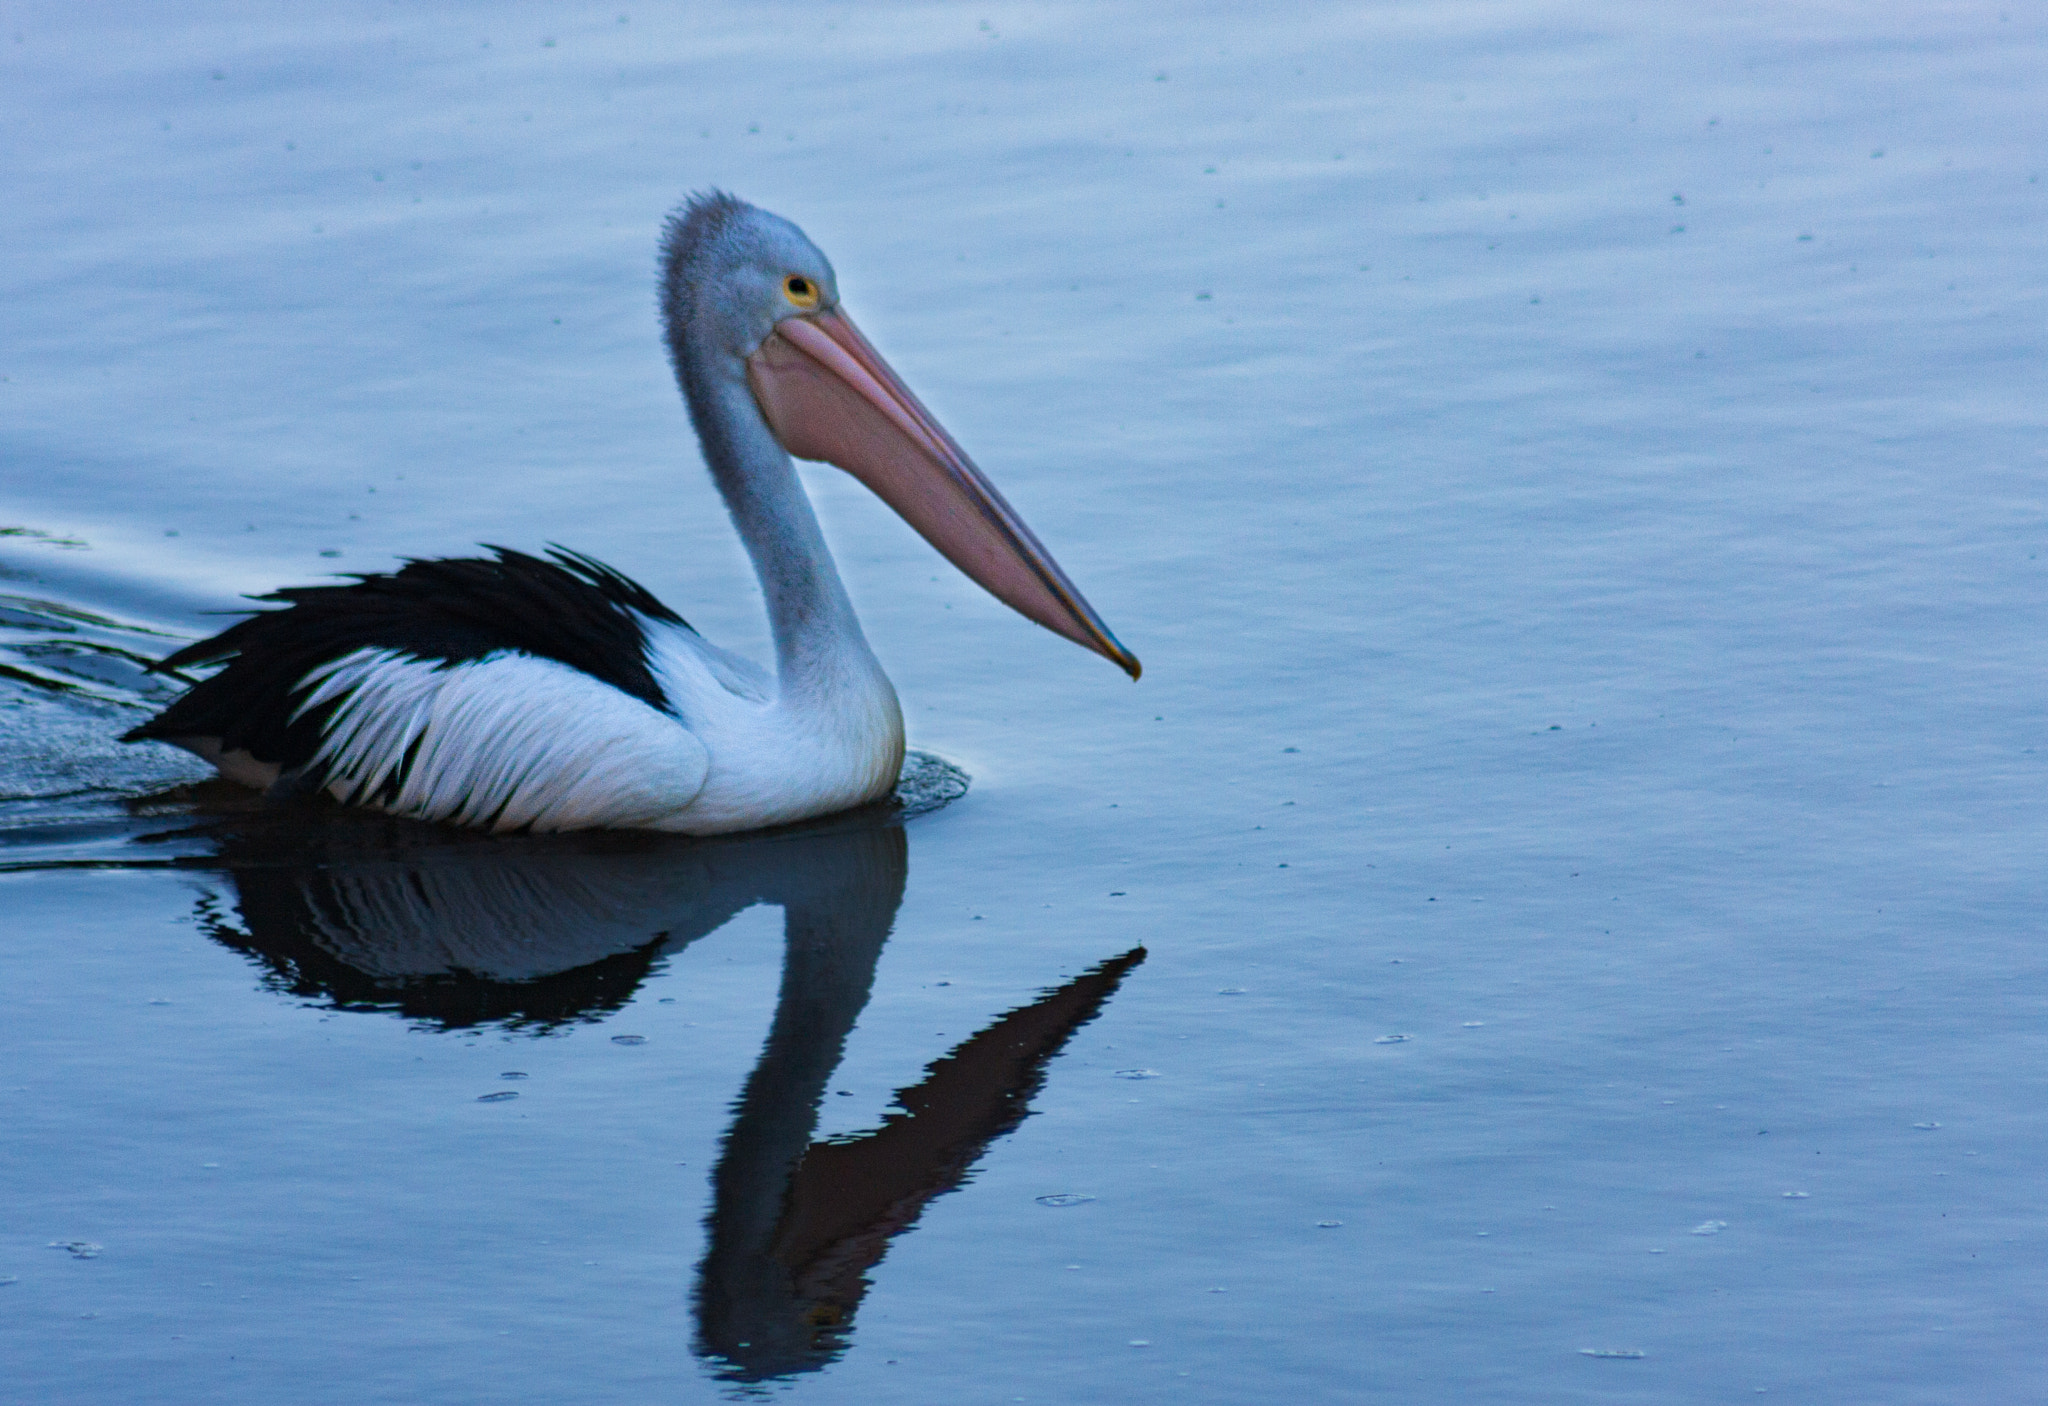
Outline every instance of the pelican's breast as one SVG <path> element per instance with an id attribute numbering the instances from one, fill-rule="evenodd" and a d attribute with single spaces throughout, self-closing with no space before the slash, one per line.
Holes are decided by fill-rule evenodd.
<path id="1" fill-rule="evenodd" d="M 708 759 L 704 784 L 687 806 L 656 824 L 658 828 L 692 834 L 714 834 L 793 822 L 878 800 L 889 794 L 900 775 L 904 752 L 903 724 L 894 689 L 871 658 L 850 658 L 844 668 L 813 676 L 808 688 L 784 689 L 753 663 L 713 646 L 690 630 L 647 622 L 648 660 L 671 710 L 704 748 Z"/>

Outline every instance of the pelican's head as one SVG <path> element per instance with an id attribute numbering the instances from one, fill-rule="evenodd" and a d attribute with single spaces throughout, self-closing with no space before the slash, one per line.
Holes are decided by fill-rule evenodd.
<path id="1" fill-rule="evenodd" d="M 743 363 L 785 318 L 835 310 L 839 303 L 836 276 L 829 261 L 795 224 L 720 191 L 697 195 L 668 220 L 663 241 L 663 310 L 679 369 L 683 369 L 686 342 L 696 358 L 712 352 Z"/>
<path id="2" fill-rule="evenodd" d="M 668 221 L 663 244 L 663 310 L 671 353 L 702 435 L 712 379 L 743 369 L 756 406 L 775 439 L 794 457 L 830 462 L 863 482 L 969 577 L 1024 616 L 1108 658 L 1137 679 L 1140 663 L 1114 636 L 1007 502 L 841 310 L 832 264 L 793 223 L 718 191 L 695 196 Z"/>

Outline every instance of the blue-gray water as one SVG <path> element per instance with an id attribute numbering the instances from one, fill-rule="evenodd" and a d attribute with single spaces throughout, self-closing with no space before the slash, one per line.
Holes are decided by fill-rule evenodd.
<path id="1" fill-rule="evenodd" d="M 12 6 L 0 27 L 0 527 L 0 827 L 0 1399 L 35 1403 L 698 1402 L 758 1390 L 820 1402 L 2016 1402 L 2041 1392 L 2048 1289 L 2048 960 L 2044 960 L 2042 337 L 2048 245 L 2048 25 L 2037 7 L 1461 3 L 1297 7 L 251 4 Z M 974 777 L 950 808 L 723 845 L 468 843 L 273 816 L 216 792 L 128 802 L 194 776 L 174 755 L 113 746 L 148 692 L 133 668 L 247 593 L 488 542 L 575 545 L 640 577 L 716 640 L 760 651 L 759 601 L 700 466 L 656 339 L 651 252 L 665 210 L 712 183 L 791 216 L 835 258 L 851 312 L 1022 511 L 1148 669 L 1140 685 L 983 597 L 847 478 L 808 478 L 919 745 Z M 791 1158 L 862 1165 L 869 1197 L 839 1241 Z M 902 1147 L 924 1118 L 954 1119 L 944 1147 Z"/>

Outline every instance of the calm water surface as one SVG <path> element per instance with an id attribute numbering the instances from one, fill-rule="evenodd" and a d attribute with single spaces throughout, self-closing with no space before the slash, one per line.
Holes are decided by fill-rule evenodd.
<path id="1" fill-rule="evenodd" d="M 0 1399 L 41 1403 L 688 1402 L 764 1393 L 817 1402 L 2012 1402 L 2039 1394 L 2048 1296 L 2048 1027 L 2042 445 L 2048 26 L 2033 7 L 1459 3 L 1291 7 L 251 4 L 15 6 L 4 17 L 0 308 Z M 1004 612 L 840 474 L 810 474 L 830 536 L 921 746 L 973 777 L 965 798 L 710 845 L 613 838 L 495 841 L 255 807 L 173 755 L 111 742 L 161 690 L 136 669 L 249 592 L 487 542 L 573 544 L 639 576 L 716 640 L 761 649 L 759 601 L 698 461 L 655 334 L 651 256 L 660 218 L 685 190 L 717 183 L 797 219 L 834 258 L 852 311 L 1014 501 L 1148 668 L 1142 683 Z"/>

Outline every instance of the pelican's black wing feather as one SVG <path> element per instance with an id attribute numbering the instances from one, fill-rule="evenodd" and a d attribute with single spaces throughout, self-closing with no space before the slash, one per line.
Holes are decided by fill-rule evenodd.
<path id="1" fill-rule="evenodd" d="M 387 649 L 449 667 L 508 650 L 561 662 L 658 708 L 665 704 L 648 662 L 642 618 L 684 626 L 685 622 L 637 583 L 587 556 L 554 547 L 544 559 L 491 545 L 492 557 L 411 560 L 396 572 L 357 575 L 353 584 L 286 588 L 256 599 L 285 604 L 285 609 L 261 611 L 158 662 L 165 671 L 226 661 L 226 667 L 198 684 L 123 740 L 217 737 L 224 752 L 245 750 L 258 760 L 295 770 L 314 758 L 333 701 L 294 719 L 300 685 L 310 671 L 364 648 Z"/>

